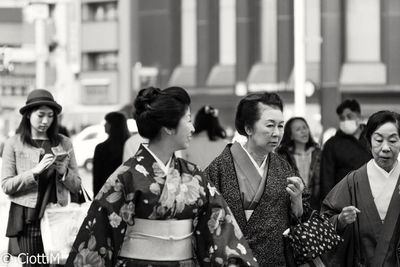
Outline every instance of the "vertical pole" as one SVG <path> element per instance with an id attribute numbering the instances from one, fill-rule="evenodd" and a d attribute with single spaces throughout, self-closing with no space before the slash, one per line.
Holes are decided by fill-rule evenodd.
<path id="1" fill-rule="evenodd" d="M 305 116 L 306 102 L 305 90 L 306 70 L 305 47 L 305 0 L 294 0 L 294 95 L 295 93 L 294 102 L 294 109 L 296 116 Z"/>
<path id="2" fill-rule="evenodd" d="M 35 21 L 35 38 L 36 60 L 36 88 L 39 88 L 44 89 L 46 84 L 46 49 L 47 49 L 46 42 L 45 37 L 46 39 L 45 30 L 45 20 L 41 18 L 37 18 Z"/>

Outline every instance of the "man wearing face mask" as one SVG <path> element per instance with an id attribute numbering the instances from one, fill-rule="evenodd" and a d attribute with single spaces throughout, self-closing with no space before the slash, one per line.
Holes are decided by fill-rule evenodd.
<path id="1" fill-rule="evenodd" d="M 335 135 L 326 142 L 323 148 L 321 160 L 320 175 L 321 179 L 320 183 L 321 201 L 337 183 L 350 172 L 357 169 L 370 160 L 372 156 L 366 140 L 364 131 L 365 125 L 361 123 L 361 111 L 359 103 L 353 99 L 344 100 L 337 108 L 336 112 L 340 120 L 339 128 Z"/>

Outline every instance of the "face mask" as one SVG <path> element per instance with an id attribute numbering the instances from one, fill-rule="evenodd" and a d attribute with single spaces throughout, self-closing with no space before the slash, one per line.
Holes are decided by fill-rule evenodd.
<path id="1" fill-rule="evenodd" d="M 345 134 L 352 135 L 356 132 L 358 128 L 357 121 L 355 120 L 344 120 L 346 121 L 341 121 L 339 126 L 340 128 Z"/>

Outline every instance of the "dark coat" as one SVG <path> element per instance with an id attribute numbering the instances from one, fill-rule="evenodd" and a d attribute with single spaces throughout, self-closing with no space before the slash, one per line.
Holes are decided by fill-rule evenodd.
<path id="1" fill-rule="evenodd" d="M 322 150 L 318 147 L 314 147 L 316 148 L 312 151 L 310 168 L 308 180 L 309 181 L 308 185 L 308 189 L 311 195 L 310 200 L 311 207 L 314 209 L 319 210 L 322 199 L 320 199 L 320 174 L 321 154 Z M 282 156 L 286 160 L 287 160 L 292 167 L 298 172 L 298 170 L 294 156 L 293 151 L 282 150 L 278 150 L 278 154 Z"/>
<path id="2" fill-rule="evenodd" d="M 291 205 L 289 196 L 285 189 L 287 184 L 286 178 L 290 176 L 294 176 L 295 172 L 288 162 L 278 155 L 274 153 L 269 154 L 267 181 L 264 192 L 257 207 L 248 221 L 246 221 L 245 213 L 243 207 L 232 155 L 230 150 L 231 144 L 229 144 L 219 156 L 206 168 L 205 173 L 208 177 L 222 194 L 229 206 L 246 238 L 256 258 L 261 266 L 285 266 L 292 263 L 293 257 L 285 246 L 282 234 L 289 226 L 291 222 Z M 287 259 L 287 263 L 284 254 L 288 254 Z"/>
<path id="3" fill-rule="evenodd" d="M 95 196 L 99 191 L 107 179 L 122 163 L 123 148 L 123 144 L 116 144 L 115 142 L 111 142 L 108 138 L 107 140 L 97 145 L 95 149 L 93 160 L 93 192 Z"/>
<path id="4" fill-rule="evenodd" d="M 320 183 L 321 189 L 321 199 L 323 199 L 336 184 L 351 171 L 358 169 L 372 158 L 372 156 L 365 137 L 365 133 L 363 132 L 358 140 L 352 136 L 344 133 L 340 130 L 338 130 L 335 136 L 329 139 L 325 144 L 322 151 L 321 164 L 321 171 L 320 175 L 321 179 Z"/>

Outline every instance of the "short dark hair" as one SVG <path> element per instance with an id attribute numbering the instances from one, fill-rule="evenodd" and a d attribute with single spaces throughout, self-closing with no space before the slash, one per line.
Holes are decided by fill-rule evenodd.
<path id="1" fill-rule="evenodd" d="M 281 99 L 278 94 L 265 92 L 263 93 L 255 93 L 247 95 L 245 98 L 241 99 L 237 107 L 236 115 L 235 120 L 235 126 L 238 133 L 242 135 L 247 136 L 246 129 L 245 131 L 246 126 L 249 127 L 253 127 L 256 122 L 260 119 L 259 103 L 275 108 L 280 109 L 278 110 L 283 111 L 283 104 Z"/>
<path id="2" fill-rule="evenodd" d="M 368 120 L 365 131 L 366 132 L 365 136 L 369 145 L 371 145 L 371 139 L 372 135 L 376 130 L 378 128 L 382 125 L 386 123 L 391 122 L 395 124 L 397 128 L 398 133 L 400 136 L 400 115 L 397 113 L 392 111 L 384 110 L 383 111 L 379 111 L 371 115 Z"/>
<path id="3" fill-rule="evenodd" d="M 174 129 L 178 126 L 180 120 L 184 115 L 190 104 L 190 98 L 187 92 L 182 87 L 170 87 L 163 90 L 159 89 L 160 88 L 148 87 L 140 90 L 134 102 L 135 111 L 134 114 L 134 118 L 137 124 L 139 134 L 143 137 L 151 140 L 158 136 L 162 127 Z"/>
<path id="4" fill-rule="evenodd" d="M 32 146 L 36 146 L 36 145 L 32 138 L 31 129 L 30 117 L 32 113 L 40 108 L 42 106 L 34 106 L 34 107 L 24 110 L 21 121 L 16 131 L 16 133 L 20 134 L 21 140 L 24 144 L 28 144 Z M 52 146 L 56 146 L 60 143 L 61 139 L 60 135 L 58 133 L 59 128 L 58 121 L 57 111 L 54 107 L 46 106 L 52 109 L 54 114 L 52 122 L 46 133 Z"/>
<path id="5" fill-rule="evenodd" d="M 337 107 L 336 111 L 337 115 L 341 115 L 346 108 L 350 109 L 351 111 L 356 112 L 360 114 L 361 114 L 361 110 L 360 105 L 358 101 L 354 99 L 346 99 Z"/>
<path id="6" fill-rule="evenodd" d="M 222 126 L 220 125 L 218 117 L 218 110 L 211 106 L 204 106 L 200 108 L 195 117 L 194 125 L 195 131 L 194 133 L 197 134 L 203 131 L 207 131 L 208 136 L 210 140 L 214 141 L 218 139 L 218 138 L 222 138 L 222 139 L 226 137 L 226 133 Z"/>
<path id="7" fill-rule="evenodd" d="M 297 120 L 299 120 L 303 121 L 309 130 L 309 138 L 306 144 L 306 149 L 310 148 L 311 147 L 318 147 L 318 145 L 314 140 L 311 133 L 310 128 L 306 120 L 302 117 L 292 117 L 286 122 L 282 139 L 279 147 L 278 150 L 284 150 L 288 151 L 289 150 L 294 149 L 294 139 L 293 141 L 291 137 L 292 135 L 292 123 Z"/>

